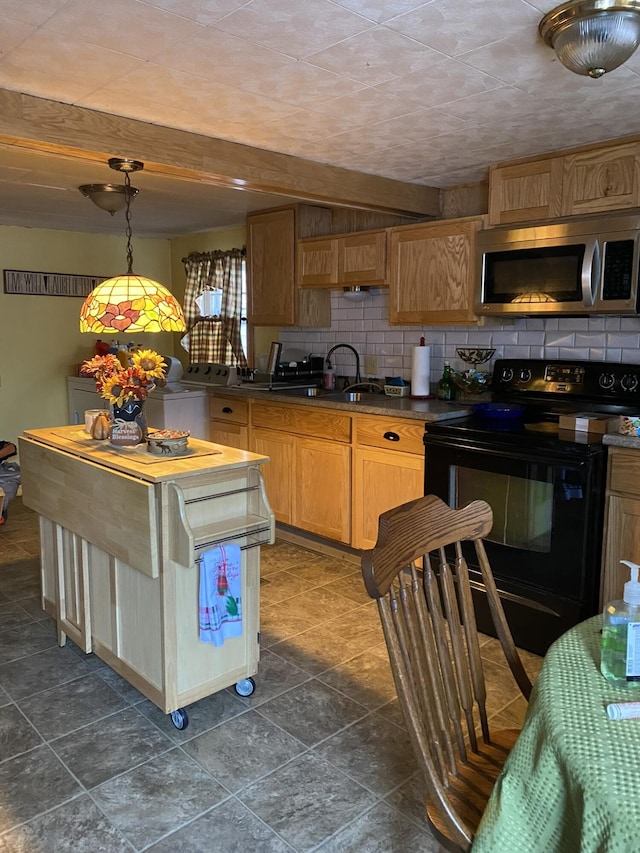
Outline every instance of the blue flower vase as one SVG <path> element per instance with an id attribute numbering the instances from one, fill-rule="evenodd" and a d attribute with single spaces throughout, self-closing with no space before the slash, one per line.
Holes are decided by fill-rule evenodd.
<path id="1" fill-rule="evenodd" d="M 113 405 L 113 418 L 110 431 L 110 443 L 117 447 L 134 446 L 146 440 L 147 430 L 143 401 L 135 399 L 130 399 L 122 406 Z"/>

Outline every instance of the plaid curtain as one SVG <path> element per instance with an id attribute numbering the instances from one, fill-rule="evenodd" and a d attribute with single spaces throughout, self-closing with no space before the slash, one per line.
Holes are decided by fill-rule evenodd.
<path id="1" fill-rule="evenodd" d="M 211 362 L 247 368 L 246 357 L 242 347 L 240 330 L 241 318 L 242 276 L 247 249 L 218 250 L 204 253 L 192 253 L 183 259 L 187 276 L 183 308 L 188 332 L 181 342 L 190 355 L 190 362 Z M 201 317 L 196 300 L 205 290 L 222 289 L 221 320 Z"/>

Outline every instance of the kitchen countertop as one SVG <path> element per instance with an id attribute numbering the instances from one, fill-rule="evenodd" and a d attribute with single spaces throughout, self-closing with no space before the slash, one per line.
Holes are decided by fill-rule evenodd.
<path id="1" fill-rule="evenodd" d="M 602 443 L 605 445 L 621 447 L 633 449 L 640 449 L 640 436 L 630 436 L 614 433 L 611 433 L 603 435 Z"/>
<path id="2" fill-rule="evenodd" d="M 397 417 L 430 422 L 459 418 L 471 414 L 471 404 L 441 401 L 437 399 L 413 399 L 409 397 L 396 397 L 383 394 L 368 394 L 365 399 L 356 402 L 337 400 L 327 394 L 309 397 L 276 390 L 271 391 L 243 386 L 238 387 L 226 386 L 212 390 L 211 394 L 219 393 L 236 395 L 265 401 L 343 410 L 358 414 L 389 415 Z"/>

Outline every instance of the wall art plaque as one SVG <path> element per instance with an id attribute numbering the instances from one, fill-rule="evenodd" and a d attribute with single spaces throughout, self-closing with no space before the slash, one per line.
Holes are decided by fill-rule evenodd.
<path id="1" fill-rule="evenodd" d="M 101 277 L 71 274 L 38 272 L 4 269 L 4 292 L 8 294 L 60 296 L 85 298 L 97 285 L 106 280 L 107 276 Z"/>

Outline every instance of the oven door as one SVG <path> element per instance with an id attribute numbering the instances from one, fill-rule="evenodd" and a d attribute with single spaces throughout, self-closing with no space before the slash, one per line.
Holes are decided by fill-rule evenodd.
<path id="1" fill-rule="evenodd" d="M 426 434 L 425 491 L 438 496 L 451 506 L 458 507 L 478 498 L 487 501 L 493 509 L 494 523 L 485 546 L 516 642 L 526 648 L 544 651 L 550 642 L 574 624 L 597 612 L 598 602 L 603 501 L 605 448 L 597 446 L 583 456 L 528 449 L 458 446 L 450 440 Z M 484 588 L 474 548 L 470 543 L 464 550 L 474 586 L 480 594 Z M 541 644 L 532 636 L 538 630 L 546 634 Z"/>

